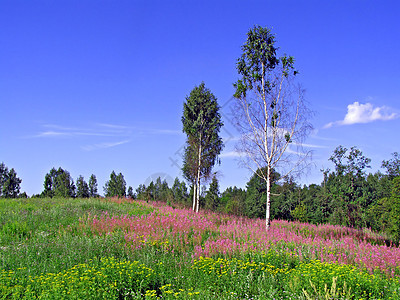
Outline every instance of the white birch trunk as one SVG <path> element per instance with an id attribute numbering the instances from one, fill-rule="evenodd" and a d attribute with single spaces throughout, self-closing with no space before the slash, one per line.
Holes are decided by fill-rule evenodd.
<path id="1" fill-rule="evenodd" d="M 196 214 L 199 210 L 199 205 L 200 189 L 200 177 L 199 180 L 197 184 L 198 185 L 197 190 L 197 199 L 196 210 Z"/>
<path id="2" fill-rule="evenodd" d="M 271 182 L 270 178 L 271 174 L 271 168 L 269 165 L 267 168 L 267 192 L 266 209 L 266 229 L 268 232 L 270 225 L 270 208 L 271 186 Z"/>
<path id="3" fill-rule="evenodd" d="M 196 204 L 196 200 L 197 190 L 196 191 L 197 185 L 197 181 L 196 181 L 193 186 L 193 211 L 195 211 L 196 207 L 195 208 Z"/>
<path id="4" fill-rule="evenodd" d="M 200 211 L 199 210 L 199 206 L 200 188 L 200 178 L 201 160 L 201 154 L 202 148 L 201 146 L 202 136 L 200 133 L 200 140 L 198 156 L 198 165 L 197 176 L 196 183 L 197 187 L 196 204 L 196 212 Z"/>

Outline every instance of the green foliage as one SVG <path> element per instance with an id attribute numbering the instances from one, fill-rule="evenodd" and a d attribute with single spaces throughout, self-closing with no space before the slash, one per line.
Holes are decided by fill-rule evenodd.
<path id="1" fill-rule="evenodd" d="M 45 197 L 75 197 L 75 186 L 73 180 L 68 171 L 64 170 L 61 167 L 57 169 L 53 168 L 46 174 L 44 184 L 44 190 L 41 194 Z"/>
<path id="2" fill-rule="evenodd" d="M 242 47 L 242 55 L 237 62 L 237 69 L 239 74 L 242 75 L 242 79 L 238 80 L 234 85 L 236 91 L 234 95 L 237 98 L 246 97 L 248 91 L 255 90 L 261 93 L 264 89 L 263 85 L 264 85 L 263 81 L 267 73 L 273 70 L 279 64 L 279 60 L 276 55 L 277 49 L 275 45 L 275 37 L 268 28 L 264 28 L 260 26 L 254 26 L 247 34 L 247 41 Z M 271 89 L 271 82 L 266 82 L 265 86 Z"/>
<path id="3" fill-rule="evenodd" d="M 385 175 L 379 172 L 367 174 L 366 171 L 369 167 L 370 159 L 365 157 L 362 152 L 355 147 L 348 149 L 339 145 L 331 155 L 331 161 L 335 163 L 335 171 L 322 170 L 324 178 L 320 185 L 314 184 L 298 187 L 291 177 L 287 177 L 285 181 L 272 185 L 271 217 L 275 219 L 288 220 L 297 220 L 314 224 L 329 223 L 335 225 L 350 226 L 356 228 L 369 228 L 385 235 L 386 244 L 399 240 L 399 229 L 400 225 L 396 223 L 399 219 L 398 204 L 398 180 L 389 174 Z M 247 216 L 253 218 L 265 218 L 266 184 L 261 178 L 254 174 L 248 182 L 245 190 L 229 187 L 221 194 L 219 211 L 231 214 Z M 279 174 L 275 173 L 273 180 L 279 179 Z"/>
<path id="4" fill-rule="evenodd" d="M 384 160 L 382 163 L 382 167 L 386 169 L 387 170 L 387 174 L 392 178 L 400 176 L 400 157 L 398 152 L 394 152 L 393 154 L 392 152 L 392 159 L 388 160 L 389 161 Z"/>
<path id="5" fill-rule="evenodd" d="M 2 196 L 4 183 L 5 183 L 8 171 L 8 169 L 4 163 L 2 162 L 0 165 L 0 196 Z"/>
<path id="6" fill-rule="evenodd" d="M 93 173 L 90 177 L 88 187 L 89 185 L 89 193 L 90 197 L 98 197 L 98 188 L 97 179 L 95 175 Z"/>
<path id="7" fill-rule="evenodd" d="M 212 179 L 212 181 L 209 187 L 209 189 L 206 193 L 205 198 L 205 208 L 214 211 L 218 209 L 220 204 L 220 199 L 219 186 L 218 181 L 215 175 L 214 175 Z"/>
<path id="8" fill-rule="evenodd" d="M 182 204 L 189 204 L 190 201 L 186 184 L 183 180 L 181 183 L 177 176 L 176 177 L 173 184 L 172 188 L 171 188 L 173 195 L 174 202 L 176 202 Z"/>
<path id="9" fill-rule="evenodd" d="M 365 169 L 370 168 L 369 164 L 371 160 L 365 157 L 360 150 L 355 147 L 348 149 L 342 146 L 338 146 L 334 151 L 330 158 L 330 159 L 335 165 L 336 172 L 333 172 L 328 175 L 327 187 L 329 192 L 334 195 L 335 199 L 334 203 L 333 212 L 330 218 L 330 221 L 335 224 L 342 224 L 346 226 L 357 227 L 361 227 L 366 225 L 365 218 L 363 218 L 363 209 L 365 209 L 366 203 L 362 193 L 367 189 L 365 177 L 366 177 Z"/>
<path id="10" fill-rule="evenodd" d="M 329 159 L 335 164 L 336 172 L 337 174 L 342 175 L 350 174 L 352 176 L 364 176 L 366 168 L 371 168 L 369 164 L 371 161 L 371 159 L 367 158 L 363 155 L 361 151 L 354 146 L 348 149 L 340 145 L 335 149 L 333 153 Z"/>
<path id="11" fill-rule="evenodd" d="M 169 187 L 167 182 L 164 178 L 163 182 L 159 176 L 154 183 L 154 181 L 151 181 L 149 185 L 147 187 L 144 185 L 139 185 L 138 189 L 136 189 L 137 194 L 137 198 L 140 199 L 160 201 L 166 202 L 168 201 L 173 202 L 174 201 L 173 197 L 173 193 Z"/>
<path id="12" fill-rule="evenodd" d="M 295 208 L 291 213 L 293 219 L 302 222 L 307 222 L 308 220 L 307 208 L 306 207 L 303 203 L 298 204 Z"/>
<path id="13" fill-rule="evenodd" d="M 132 186 L 129 186 L 128 189 L 127 193 L 128 197 L 132 198 L 130 199 L 135 199 L 135 194 L 134 194 Z"/>
<path id="14" fill-rule="evenodd" d="M 136 190 L 136 198 L 138 199 L 145 200 L 146 198 L 146 186 L 144 184 L 140 184 Z"/>
<path id="15" fill-rule="evenodd" d="M 22 181 L 21 179 L 17 177 L 17 173 L 16 172 L 13 168 L 8 171 L 8 169 L 3 162 L 0 165 L 0 196 L 6 198 L 15 198 L 19 196 L 20 190 L 20 185 Z"/>
<path id="16" fill-rule="evenodd" d="M 218 135 L 223 124 L 219 110 L 220 108 L 217 102 L 217 98 L 212 94 L 210 90 L 206 88 L 204 83 L 202 83 L 191 91 L 184 104 L 182 120 L 183 130 L 187 135 L 187 139 L 182 170 L 185 178 L 189 181 L 199 190 L 200 188 L 201 180 L 210 176 L 213 166 L 217 163 L 219 163 L 218 156 L 221 152 L 223 148 L 223 143 L 222 138 Z M 199 199 L 196 197 L 197 211 Z"/>
<path id="17" fill-rule="evenodd" d="M 117 176 L 113 170 L 110 176 L 110 180 L 106 181 L 104 188 L 104 192 L 106 197 L 112 197 L 116 196 L 121 197 L 125 197 L 126 195 L 126 183 L 123 175 L 120 172 Z"/>
<path id="18" fill-rule="evenodd" d="M 371 206 L 368 211 L 368 215 L 375 230 L 379 229 L 387 232 L 391 234 L 396 242 L 400 242 L 400 218 L 399 220 L 400 212 L 400 177 L 395 177 L 392 181 L 391 196 L 382 198 L 376 202 L 378 203 Z"/>
<path id="19" fill-rule="evenodd" d="M 89 198 L 90 196 L 89 187 L 85 180 L 84 180 L 83 176 L 80 175 L 77 180 L 76 184 L 77 188 L 76 196 L 79 198 Z"/>
<path id="20" fill-rule="evenodd" d="M 393 187 L 392 192 L 391 199 L 393 203 L 393 208 L 391 212 L 391 218 L 393 221 L 393 227 L 392 232 L 393 230 L 393 235 L 397 242 L 400 242 L 400 217 L 399 219 L 400 213 L 400 177 L 397 177 L 393 179 Z"/>
<path id="21" fill-rule="evenodd" d="M 245 216 L 252 218 L 261 218 L 265 217 L 266 199 L 266 185 L 265 181 L 254 174 L 250 179 L 246 186 L 247 190 L 245 202 Z"/>
<path id="22" fill-rule="evenodd" d="M 267 189 L 267 185 L 264 179 L 256 174 L 266 173 L 266 168 L 258 169 L 256 173 L 252 175 L 252 176 L 246 186 L 247 189 L 245 203 L 245 216 L 252 218 L 265 218 L 266 203 L 267 195 L 266 196 Z M 279 176 L 279 174 L 275 172 L 272 172 L 271 181 L 275 181 Z M 276 192 L 277 184 L 273 184 L 271 188 L 272 193 Z"/>
<path id="23" fill-rule="evenodd" d="M 221 205 L 220 203 L 221 210 L 225 213 L 234 215 L 241 216 L 245 215 L 245 207 L 246 191 L 241 189 L 235 186 L 232 188 L 233 187 L 228 187 L 222 194 L 220 200 Z"/>
<path id="24" fill-rule="evenodd" d="M 301 200 L 296 193 L 297 189 L 297 186 L 292 177 L 286 177 L 283 183 L 273 185 L 273 192 L 271 208 L 271 216 L 273 219 L 288 220 L 293 220 L 292 210 L 299 204 Z M 275 177 L 278 178 L 280 175 L 275 173 Z"/>

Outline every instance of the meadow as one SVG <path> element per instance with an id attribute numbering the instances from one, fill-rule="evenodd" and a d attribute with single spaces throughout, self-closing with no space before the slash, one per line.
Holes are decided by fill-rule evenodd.
<path id="1" fill-rule="evenodd" d="M 113 198 L 109 199 L 77 199 L 50 198 L 46 199 L 0 199 L 0 299 L 239 299 L 400 299 L 400 248 L 389 244 L 384 238 L 374 232 L 330 225 L 313 225 L 297 222 L 273 221 L 270 230 L 266 233 L 264 220 L 244 218 L 204 211 L 197 214 L 188 209 L 168 206 L 164 203 Z"/>

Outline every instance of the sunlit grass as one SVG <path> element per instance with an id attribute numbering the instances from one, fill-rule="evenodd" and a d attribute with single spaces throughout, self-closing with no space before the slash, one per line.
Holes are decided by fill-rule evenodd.
<path id="1" fill-rule="evenodd" d="M 121 199 L 18 199 L 14 201 L 0 201 L 1 242 L 0 255 L 0 299 L 200 299 L 400 299 L 400 257 L 398 248 L 379 245 L 379 236 L 373 236 L 374 241 L 369 242 L 359 231 L 327 225 L 319 226 L 279 221 L 273 222 L 269 232 L 265 233 L 263 221 L 204 212 L 197 214 L 185 209 L 174 209 L 159 203 L 151 203 Z"/>

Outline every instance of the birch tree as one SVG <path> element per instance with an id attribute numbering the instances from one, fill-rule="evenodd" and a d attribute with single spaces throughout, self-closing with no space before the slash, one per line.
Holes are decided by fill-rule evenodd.
<path id="1" fill-rule="evenodd" d="M 271 189 L 273 169 L 281 174 L 281 178 L 300 170 L 310 153 L 303 150 L 302 142 L 312 129 L 311 125 L 308 121 L 310 113 L 304 102 L 304 90 L 294 82 L 298 72 L 294 67 L 294 58 L 286 55 L 278 57 L 276 53 L 278 49 L 275 45 L 275 37 L 268 28 L 264 28 L 260 26 L 256 26 L 248 31 L 246 43 L 242 47 L 242 55 L 237 61 L 237 70 L 241 78 L 234 84 L 236 101 L 234 111 L 234 116 L 235 123 L 241 134 L 241 138 L 237 145 L 237 151 L 241 154 L 242 162 L 258 176 L 266 182 L 266 227 L 268 231 L 270 224 Z"/>
<path id="2" fill-rule="evenodd" d="M 218 156 L 222 150 L 223 144 L 221 137 L 219 135 L 220 130 L 223 125 L 219 111 L 219 107 L 216 97 L 212 94 L 210 90 L 206 88 L 203 82 L 200 85 L 194 88 L 186 99 L 184 106 L 182 119 L 183 127 L 183 132 L 187 134 L 187 139 L 182 170 L 185 178 L 191 182 L 194 188 L 193 199 L 193 210 L 198 212 L 200 204 L 200 186 L 202 181 L 206 180 L 210 177 L 213 166 L 219 161 Z"/>

